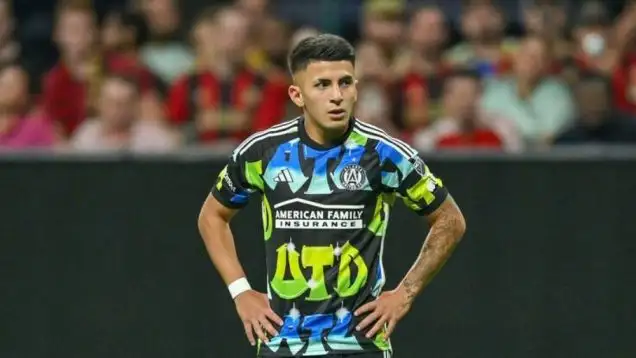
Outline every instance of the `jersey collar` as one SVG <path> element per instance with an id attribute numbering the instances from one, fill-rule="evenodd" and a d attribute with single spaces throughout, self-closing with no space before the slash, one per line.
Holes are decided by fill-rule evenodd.
<path id="1" fill-rule="evenodd" d="M 345 143 L 348 138 L 353 130 L 356 119 L 353 115 L 350 117 L 347 131 L 339 138 L 328 145 L 324 145 L 316 142 L 310 138 L 305 129 L 304 125 L 305 121 L 304 117 L 301 116 L 298 122 L 298 129 L 300 140 L 305 144 L 315 149 L 320 150 L 327 150 L 332 149 L 341 145 Z"/>

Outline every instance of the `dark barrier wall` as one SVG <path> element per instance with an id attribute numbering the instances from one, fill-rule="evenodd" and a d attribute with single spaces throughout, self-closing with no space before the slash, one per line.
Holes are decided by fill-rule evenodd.
<path id="1" fill-rule="evenodd" d="M 102 160 L 0 160 L 0 246 L 1 252 L 0 357 L 253 357 L 229 295 L 209 261 L 197 231 L 197 212 L 222 164 L 212 159 L 164 160 Z M 420 296 L 412 312 L 400 323 L 394 338 L 396 357 L 636 357 L 636 268 L 632 263 L 636 253 L 636 160 L 589 160 L 583 161 L 482 159 L 477 161 L 435 159 L 428 163 L 445 181 L 465 212 L 469 230 L 456 254 L 428 289 Z M 387 243 L 385 266 L 390 276 L 387 288 L 392 288 L 407 270 L 427 233 L 423 223 L 400 205 L 393 217 Z M 240 255 L 252 282 L 259 290 L 264 288 L 261 229 L 259 207 L 253 203 L 233 222 Z"/>

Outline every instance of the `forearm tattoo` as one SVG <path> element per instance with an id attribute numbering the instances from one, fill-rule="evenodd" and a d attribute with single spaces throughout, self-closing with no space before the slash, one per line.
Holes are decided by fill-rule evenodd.
<path id="1" fill-rule="evenodd" d="M 454 202 L 450 201 L 442 205 L 435 214 L 435 218 L 432 222 L 431 228 L 416 261 L 411 268 L 405 277 L 402 284 L 407 296 L 409 302 L 427 285 L 439 271 L 450 256 L 464 232 L 465 228 L 464 218 Z"/>

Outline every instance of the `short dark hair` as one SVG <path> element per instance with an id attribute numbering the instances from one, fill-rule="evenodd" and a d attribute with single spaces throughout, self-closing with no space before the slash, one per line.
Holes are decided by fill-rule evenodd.
<path id="1" fill-rule="evenodd" d="M 355 50 L 351 44 L 342 37 L 330 34 L 321 34 L 319 35 L 306 38 L 301 41 L 293 48 L 288 57 L 288 65 L 289 69 L 292 74 L 305 69 L 311 62 L 318 61 L 348 61 L 355 65 Z"/>

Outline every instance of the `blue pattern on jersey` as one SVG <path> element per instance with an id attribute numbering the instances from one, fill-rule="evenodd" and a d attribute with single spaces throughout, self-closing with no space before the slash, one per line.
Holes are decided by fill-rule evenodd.
<path id="1" fill-rule="evenodd" d="M 264 181 L 272 191 L 281 183 L 287 183 L 291 191 L 295 193 L 302 187 L 309 178 L 304 175 L 301 168 L 299 153 L 299 139 L 296 138 L 279 146 L 269 163 L 263 175 Z"/>
<path id="2" fill-rule="evenodd" d="M 303 144 L 305 158 L 309 159 L 313 159 L 314 163 L 313 173 L 311 179 L 310 185 L 305 194 L 330 194 L 333 192 L 329 185 L 327 177 L 327 166 L 329 160 L 338 158 L 341 154 L 341 147 L 336 147 L 329 150 L 317 150 Z"/>
<path id="3" fill-rule="evenodd" d="M 362 348 L 359 344 L 358 340 L 349 332 L 350 326 L 353 319 L 352 313 L 342 307 L 336 314 L 336 324 L 327 336 L 327 340 L 331 349 L 338 350 L 362 350 Z"/>
<path id="4" fill-rule="evenodd" d="M 285 341 L 292 354 L 296 355 L 305 346 L 305 342 L 300 337 L 298 331 L 300 324 L 300 315 L 286 315 L 284 318 L 284 323 L 280 331 L 278 336 L 272 338 L 267 345 L 272 351 L 276 352 L 280 349 L 280 345 Z"/>
<path id="5" fill-rule="evenodd" d="M 238 204 L 245 204 L 248 202 L 249 198 L 249 193 L 236 193 L 231 197 L 230 201 L 233 203 Z"/>
<path id="6" fill-rule="evenodd" d="M 406 177 L 413 171 L 413 165 L 409 162 L 408 158 L 404 157 L 401 153 L 391 146 L 382 141 L 379 141 L 375 148 L 380 158 L 380 165 L 383 166 L 386 160 L 390 160 L 398 169 L 403 179 Z M 396 172 L 382 172 L 382 183 L 386 186 L 393 188 L 398 188 L 400 180 Z"/>
<path id="7" fill-rule="evenodd" d="M 279 146 L 267 166 L 263 175 L 264 181 L 272 191 L 281 183 L 288 183 L 290 190 L 294 193 L 298 192 L 305 183 L 310 179 L 310 185 L 304 194 L 313 195 L 325 195 L 334 193 L 328 179 L 328 174 L 337 189 L 344 190 L 345 187 L 341 179 L 342 173 L 348 166 L 359 165 L 365 153 L 366 148 L 354 142 L 347 142 L 344 148 L 339 146 L 331 149 L 319 150 L 303 144 L 296 138 Z M 304 160 L 311 160 L 313 164 L 312 175 L 308 178 L 301 169 L 301 152 Z M 358 190 L 372 190 L 367 176 L 364 176 Z M 340 158 L 339 163 L 333 173 L 328 173 L 328 164 L 330 160 L 337 160 Z"/>

